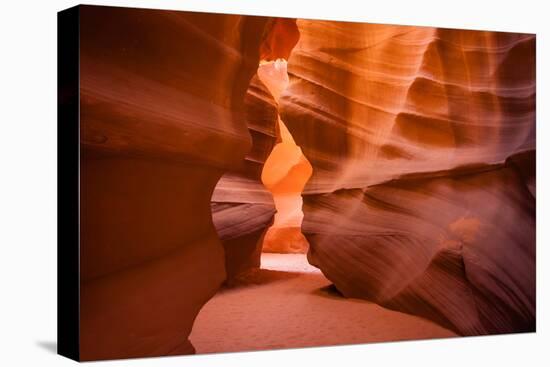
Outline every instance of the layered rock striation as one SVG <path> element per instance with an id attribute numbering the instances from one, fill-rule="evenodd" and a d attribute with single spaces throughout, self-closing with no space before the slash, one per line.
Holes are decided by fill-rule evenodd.
<path id="1" fill-rule="evenodd" d="M 303 217 L 302 206 L 303 202 L 301 194 L 305 185 L 312 173 L 312 167 L 295 141 L 283 122 L 277 113 L 278 141 L 264 164 L 261 176 L 262 182 L 273 196 L 276 209 L 273 226 L 266 233 L 263 243 L 263 252 L 292 253 L 307 253 L 308 244 L 300 229 Z M 278 102 L 283 91 L 287 88 L 289 81 L 287 70 L 287 61 L 283 59 L 272 61 L 263 61 L 258 68 L 258 76 L 270 91 L 274 98 Z"/>
<path id="2" fill-rule="evenodd" d="M 304 218 L 302 228 L 310 244 L 309 257 L 345 296 L 365 298 L 385 306 L 429 318 L 463 335 L 535 330 L 535 35 L 322 21 L 298 20 L 300 39 L 288 62 L 290 81 L 280 100 L 281 117 L 313 167 L 313 174 L 304 190 Z"/>
<path id="3" fill-rule="evenodd" d="M 81 232 L 80 355 L 83 360 L 137 357 L 190 353 L 194 351 L 188 339 L 194 318 L 207 300 L 211 298 L 231 271 L 248 261 L 251 250 L 227 251 L 236 233 L 252 238 L 264 229 L 273 214 L 273 204 L 259 182 L 260 165 L 273 143 L 274 130 L 267 106 L 272 102 L 257 83 L 251 82 L 261 57 L 278 58 L 281 51 L 264 45 L 274 38 L 275 20 L 271 18 L 118 8 L 81 6 L 80 11 L 80 52 Z M 215 191 L 213 209 L 210 201 Z"/>
<path id="4" fill-rule="evenodd" d="M 211 206 L 214 225 L 225 249 L 227 280 L 229 281 L 241 274 L 260 266 L 260 256 L 264 235 L 273 222 L 276 210 L 272 195 L 265 187 L 261 180 L 261 173 L 265 162 L 276 143 L 278 134 L 277 130 L 278 108 L 277 104 L 269 91 L 256 75 L 252 79 L 245 98 L 245 118 L 252 140 L 252 147 L 244 159 L 242 168 L 226 173 L 218 182 L 212 196 Z"/>
<path id="5" fill-rule="evenodd" d="M 273 229 L 290 239 L 280 252 L 290 252 L 306 243 L 298 229 L 300 223 L 310 245 L 308 256 L 345 296 L 365 298 L 383 306 L 425 317 L 464 335 L 535 330 L 535 38 L 531 35 L 318 21 L 116 8 L 81 6 L 80 33 L 81 253 L 80 344 L 82 360 L 194 353 L 188 338 L 195 316 L 225 280 L 259 265 L 259 253 L 266 230 L 274 221 L 286 224 Z M 275 88 L 269 75 L 256 74 L 261 59 L 275 65 L 279 59 L 288 59 L 288 87 Z M 263 174 L 271 153 L 281 151 L 290 165 L 266 179 Z M 300 205 L 304 189 L 304 213 L 275 217 L 275 208 Z M 270 233 L 273 247 L 282 245 L 276 234 Z"/>
<path id="6" fill-rule="evenodd" d="M 274 223 L 280 223 L 281 210 L 278 198 L 270 185 L 272 180 L 265 181 L 265 174 L 274 164 L 270 163 L 281 149 L 282 142 L 288 140 L 285 127 L 280 125 L 278 101 L 282 90 L 288 82 L 286 71 L 286 59 L 300 36 L 294 19 L 276 18 L 268 22 L 264 31 L 265 35 L 260 48 L 260 61 L 257 72 L 252 79 L 244 99 L 245 118 L 252 140 L 252 147 L 244 159 L 242 169 L 233 170 L 222 177 L 215 188 L 212 198 L 212 212 L 214 224 L 225 249 L 227 278 L 228 282 L 247 272 L 260 266 L 260 258 L 267 229 Z M 284 68 L 273 68 L 270 66 L 283 64 Z M 284 83 L 279 83 L 282 76 Z M 301 157 L 301 151 L 296 146 Z"/>

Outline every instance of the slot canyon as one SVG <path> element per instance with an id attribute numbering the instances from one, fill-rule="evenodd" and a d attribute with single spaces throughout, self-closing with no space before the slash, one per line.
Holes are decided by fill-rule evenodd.
<path id="1" fill-rule="evenodd" d="M 328 21 L 106 7 L 80 6 L 80 148 L 81 152 L 80 351 L 83 360 L 256 350 L 535 331 L 535 36 L 526 34 Z"/>

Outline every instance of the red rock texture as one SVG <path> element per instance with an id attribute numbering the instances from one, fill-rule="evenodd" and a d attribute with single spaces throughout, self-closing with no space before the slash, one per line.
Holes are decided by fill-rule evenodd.
<path id="1" fill-rule="evenodd" d="M 305 188 L 303 230 L 310 244 L 309 258 L 345 296 L 365 298 L 385 306 L 429 318 L 464 335 L 526 331 L 535 329 L 535 187 L 534 171 L 535 129 L 535 35 L 320 21 L 298 20 L 301 37 L 288 62 L 290 83 L 280 99 L 280 113 L 287 126 L 313 167 L 313 175 Z"/>
<path id="2" fill-rule="evenodd" d="M 387 307 L 420 315 L 464 335 L 527 331 L 533 330 L 535 310 L 535 236 L 534 199 L 524 185 L 517 171 L 505 165 L 498 165 L 478 172 L 398 180 L 364 189 L 341 190 L 329 195 L 306 196 L 304 210 L 306 219 L 303 229 L 311 245 L 310 261 L 321 269 L 346 296 L 368 299 Z"/>
<path id="3" fill-rule="evenodd" d="M 247 114 L 255 115 L 253 98 L 269 104 L 255 83 L 249 86 L 258 66 L 263 41 L 275 37 L 270 34 L 274 20 L 267 18 L 118 8 L 82 6 L 81 11 L 81 90 L 81 358 L 85 360 L 193 353 L 193 348 L 187 339 L 196 314 L 226 278 L 226 272 L 238 271 L 258 248 L 247 245 L 226 255 L 223 245 L 233 249 L 236 234 L 253 242 L 269 223 L 273 214 L 273 203 L 259 182 L 259 165 L 275 140 L 268 109 L 261 107 L 262 119 L 247 125 Z M 221 176 L 229 172 L 241 182 L 242 197 L 230 201 L 250 209 L 220 220 L 216 210 L 225 211 L 228 200 L 223 198 L 224 182 L 233 182 L 230 175 L 218 182 Z M 239 223 L 243 213 L 249 215 L 253 222 Z M 213 216 L 210 207 L 215 187 L 216 191 Z"/>
<path id="4" fill-rule="evenodd" d="M 223 176 L 218 183 L 212 197 L 212 213 L 215 227 L 225 248 L 226 260 L 227 281 L 230 282 L 236 277 L 260 266 L 260 256 L 266 231 L 277 219 L 273 191 L 267 187 L 263 178 L 266 164 L 282 140 L 279 122 L 278 106 L 279 90 L 274 90 L 258 69 L 258 73 L 252 78 L 245 96 L 245 120 L 252 138 L 252 147 L 245 158 L 241 169 L 231 171 Z M 296 20 L 276 18 L 267 23 L 260 49 L 261 61 L 287 58 L 298 39 Z"/>
<path id="5" fill-rule="evenodd" d="M 214 225 L 225 249 L 227 277 L 229 281 L 239 274 L 260 266 L 260 258 L 263 236 L 268 227 L 272 224 L 275 212 L 275 207 L 272 196 L 266 189 L 261 181 L 261 174 L 264 163 L 274 147 L 277 137 L 277 105 L 269 91 L 255 75 L 252 79 L 245 98 L 245 118 L 252 140 L 252 147 L 245 157 L 241 168 L 227 173 L 219 180 L 212 196 L 211 206 Z"/>
<path id="6" fill-rule="evenodd" d="M 287 18 L 276 18 L 270 25 L 267 36 L 262 44 L 260 51 L 260 59 L 262 60 L 271 61 L 279 59 L 283 59 L 288 60 L 292 50 L 298 42 L 300 35 L 295 19 Z"/>
<path id="7" fill-rule="evenodd" d="M 358 23 L 299 20 L 301 38 L 289 61 L 290 85 L 282 95 L 280 112 L 288 128 L 315 168 L 305 192 L 328 192 L 343 188 L 363 187 L 400 177 L 404 174 L 445 170 L 466 164 L 502 162 L 514 152 L 534 149 L 535 135 L 535 77 L 534 50 L 535 40 L 534 35 L 365 24 Z"/>
<path id="8" fill-rule="evenodd" d="M 264 238 L 263 247 L 263 252 L 292 253 L 307 253 L 308 244 L 300 229 L 303 217 L 302 206 L 303 201 L 301 194 L 312 173 L 312 167 L 280 118 L 278 112 L 279 105 L 277 103 L 277 112 L 278 140 L 264 164 L 261 177 L 262 182 L 272 195 L 277 212 L 274 218 L 273 226 L 269 229 Z M 258 76 L 278 103 L 282 92 L 288 87 L 289 80 L 287 70 L 287 62 L 283 58 L 273 61 L 263 61 L 258 68 Z"/>
<path id="9" fill-rule="evenodd" d="M 262 182 L 263 169 L 277 143 L 284 143 L 285 124 L 303 157 L 287 170 L 301 173 L 298 191 L 285 173 L 267 185 L 273 193 L 293 194 L 297 199 L 304 188 L 304 218 L 302 229 L 310 244 L 308 257 L 344 295 L 368 299 L 382 306 L 428 318 L 463 335 L 535 330 L 535 39 L 533 35 L 257 17 L 85 6 L 81 7 L 80 89 L 81 188 L 81 358 L 85 360 L 193 353 L 188 336 L 197 313 L 227 279 L 258 266 L 262 240 L 275 218 L 275 201 Z M 288 57 L 289 87 L 277 89 L 256 75 L 260 60 L 275 60 Z M 294 249 L 307 243 L 294 225 L 287 243 L 272 241 L 273 247 Z"/>

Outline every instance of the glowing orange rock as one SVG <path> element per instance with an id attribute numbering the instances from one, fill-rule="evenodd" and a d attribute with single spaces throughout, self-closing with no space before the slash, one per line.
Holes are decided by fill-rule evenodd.
<path id="1" fill-rule="evenodd" d="M 264 165 L 261 178 L 263 183 L 272 194 L 277 211 L 273 226 L 267 233 L 264 242 L 264 251 L 277 252 L 305 252 L 307 248 L 307 242 L 299 229 L 303 218 L 301 193 L 312 172 L 312 166 L 305 157 L 281 119 L 278 122 L 280 142 L 276 144 Z M 281 94 L 288 87 L 287 62 L 280 59 L 275 61 L 261 63 L 258 72 L 258 76 L 271 92 L 277 102 Z"/>
<path id="2" fill-rule="evenodd" d="M 302 229 L 310 245 L 308 257 L 346 296 L 366 298 L 382 305 L 429 318 L 463 335 L 535 330 L 535 183 L 534 176 L 535 140 L 535 35 L 325 21 L 299 20 L 300 39 L 288 62 L 290 80 L 279 101 L 281 117 L 313 167 L 313 173 L 304 190 L 304 216 Z"/>

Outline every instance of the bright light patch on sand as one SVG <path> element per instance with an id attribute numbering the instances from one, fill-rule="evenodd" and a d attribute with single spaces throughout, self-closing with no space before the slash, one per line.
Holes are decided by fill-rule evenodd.
<path id="1" fill-rule="evenodd" d="M 286 254 L 266 253 L 262 253 L 261 260 L 261 268 L 263 269 L 284 271 L 298 273 L 322 273 L 319 269 L 313 266 L 308 262 L 305 254 Z"/>

